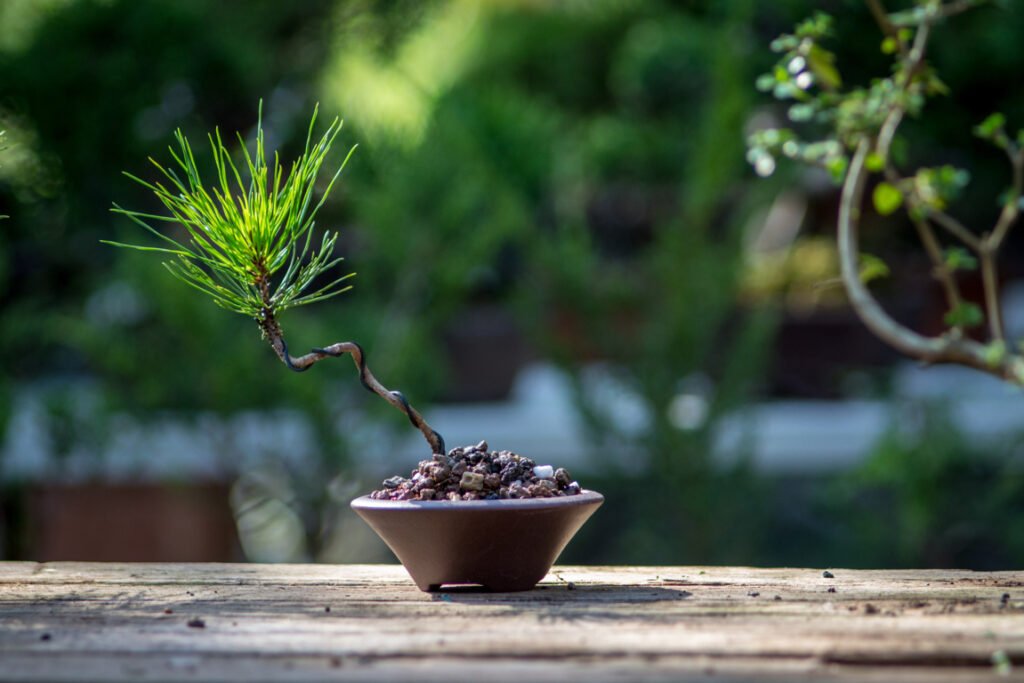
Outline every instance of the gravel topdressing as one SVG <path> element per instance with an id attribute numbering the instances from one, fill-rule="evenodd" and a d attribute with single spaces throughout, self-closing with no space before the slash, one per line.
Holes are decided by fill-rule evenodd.
<path id="1" fill-rule="evenodd" d="M 582 490 L 565 469 L 548 466 L 537 466 L 533 460 L 508 451 L 489 451 L 487 441 L 482 441 L 474 446 L 455 447 L 446 454 L 435 454 L 432 459 L 421 461 L 409 478 L 396 476 L 383 481 L 383 488 L 372 492 L 371 498 L 381 500 L 447 500 L 456 501 L 559 497 L 578 494 Z"/>

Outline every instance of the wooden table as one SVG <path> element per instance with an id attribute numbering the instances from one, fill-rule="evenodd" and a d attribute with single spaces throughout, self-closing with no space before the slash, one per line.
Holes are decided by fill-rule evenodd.
<path id="1" fill-rule="evenodd" d="M 1024 572 L 977 573 L 962 571 L 859 571 L 834 569 L 828 579 L 821 570 L 700 567 L 557 567 L 536 590 L 517 594 L 488 594 L 460 588 L 434 595 L 418 591 L 399 566 L 168 564 L 0 563 L 0 680 L 199 680 L 262 681 L 309 680 L 535 681 L 740 680 L 992 680 L 1024 673 Z"/>

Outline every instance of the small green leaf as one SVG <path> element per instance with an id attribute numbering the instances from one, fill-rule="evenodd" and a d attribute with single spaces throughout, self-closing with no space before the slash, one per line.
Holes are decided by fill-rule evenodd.
<path id="1" fill-rule="evenodd" d="M 994 139 L 997 134 L 1005 127 L 1006 121 L 1005 116 L 1001 113 L 997 112 L 990 115 L 975 128 L 975 132 L 979 137 L 987 139 Z"/>
<path id="2" fill-rule="evenodd" d="M 943 174 L 943 180 L 955 191 L 961 190 L 969 184 L 970 180 L 970 173 L 966 170 L 948 166 L 944 166 L 942 170 Z"/>
<path id="3" fill-rule="evenodd" d="M 815 44 L 811 46 L 807 56 L 808 66 L 818 82 L 825 88 L 829 90 L 838 89 L 843 83 L 839 72 L 835 66 L 835 55 L 829 51 Z"/>
<path id="4" fill-rule="evenodd" d="M 876 210 L 880 215 L 885 216 L 891 215 L 903 205 L 903 195 L 901 191 L 890 183 L 882 182 L 875 187 L 873 194 L 873 200 Z"/>
<path id="5" fill-rule="evenodd" d="M 879 172 L 883 170 L 885 166 L 885 159 L 876 152 L 872 152 L 867 157 L 865 161 L 865 167 L 872 172 Z"/>
<path id="6" fill-rule="evenodd" d="M 761 92 L 770 92 L 774 87 L 776 83 L 776 77 L 772 74 L 763 74 L 757 78 L 755 85 L 756 89 Z"/>
<path id="7" fill-rule="evenodd" d="M 815 106 L 811 104 L 793 104 L 788 111 L 788 118 L 795 123 L 810 121 L 814 116 L 816 112 Z"/>
<path id="8" fill-rule="evenodd" d="M 833 181 L 837 184 L 842 183 L 845 177 L 848 166 L 848 159 L 844 156 L 839 156 L 828 159 L 825 163 L 826 169 Z"/>
<path id="9" fill-rule="evenodd" d="M 891 37 L 887 37 L 882 41 L 881 48 L 882 53 L 888 55 L 895 54 L 898 48 L 898 42 L 895 38 Z"/>
<path id="10" fill-rule="evenodd" d="M 796 49 L 799 44 L 799 39 L 792 35 L 785 34 L 777 38 L 770 43 L 770 48 L 772 51 L 780 53 Z"/>
<path id="11" fill-rule="evenodd" d="M 795 30 L 796 37 L 803 38 L 819 39 L 828 36 L 831 30 L 832 16 L 822 12 L 817 12 L 814 16 L 807 19 L 798 24 Z"/>
<path id="12" fill-rule="evenodd" d="M 867 253 L 860 253 L 859 263 L 860 267 L 859 274 L 861 281 L 866 284 L 871 281 L 879 278 L 886 277 L 890 274 L 890 270 L 886 263 L 878 257 Z"/>
<path id="13" fill-rule="evenodd" d="M 978 263 L 976 258 L 965 249 L 960 247 L 954 247 L 946 250 L 944 258 L 945 265 L 952 271 L 956 271 L 960 270 L 967 271 L 971 271 L 976 270 Z"/>
<path id="14" fill-rule="evenodd" d="M 918 170 L 914 177 L 914 190 L 916 195 L 926 206 L 936 209 L 943 210 L 951 200 L 955 199 L 970 180 L 969 173 L 965 170 L 948 165 L 936 168 L 923 168 Z"/>
<path id="15" fill-rule="evenodd" d="M 946 325 L 953 327 L 959 327 L 970 328 L 979 326 L 983 323 L 984 317 L 979 306 L 973 303 L 967 302 L 962 302 L 946 313 L 943 319 Z"/>
<path id="16" fill-rule="evenodd" d="M 992 368 L 998 367 L 1005 359 L 1007 354 L 1007 350 L 1005 342 L 1001 340 L 996 340 L 986 345 L 984 352 L 984 358 L 987 365 Z"/>
<path id="17" fill-rule="evenodd" d="M 767 177 L 773 174 L 777 165 L 774 157 L 768 150 L 763 147 L 753 147 L 749 149 L 746 157 L 748 162 L 752 165 L 756 173 L 762 177 Z"/>
<path id="18" fill-rule="evenodd" d="M 929 73 L 926 84 L 927 88 L 927 93 L 932 96 L 936 95 L 947 96 L 951 93 L 949 86 L 933 73 Z"/>
<path id="19" fill-rule="evenodd" d="M 779 82 L 774 86 L 772 93 L 775 98 L 779 100 L 793 99 L 799 90 L 795 85 L 789 82 Z"/>

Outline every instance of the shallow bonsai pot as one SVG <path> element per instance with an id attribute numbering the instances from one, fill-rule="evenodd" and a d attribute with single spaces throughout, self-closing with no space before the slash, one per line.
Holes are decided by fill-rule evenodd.
<path id="1" fill-rule="evenodd" d="M 485 501 L 401 501 L 375 500 L 365 496 L 353 500 L 351 506 L 380 536 L 403 564 L 418 587 L 425 591 L 438 591 L 443 585 L 476 584 L 489 590 L 501 592 L 530 590 L 545 576 L 568 541 L 604 500 L 601 494 L 589 490 L 576 495 L 552 498 L 508 499 Z"/>

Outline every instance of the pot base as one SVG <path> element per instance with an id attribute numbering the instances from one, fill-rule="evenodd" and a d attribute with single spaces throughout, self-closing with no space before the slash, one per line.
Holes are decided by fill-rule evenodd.
<path id="1" fill-rule="evenodd" d="M 399 501 L 375 500 L 365 496 L 355 499 L 351 506 L 380 536 L 403 564 L 418 587 L 427 592 L 438 591 L 445 585 L 478 585 L 495 593 L 530 590 L 545 576 L 569 540 L 605 499 L 598 492 L 584 491 L 576 495 L 553 498 L 511 499 L 484 501 Z"/>

